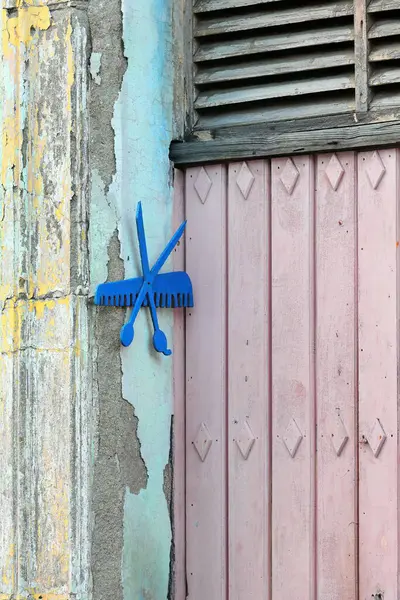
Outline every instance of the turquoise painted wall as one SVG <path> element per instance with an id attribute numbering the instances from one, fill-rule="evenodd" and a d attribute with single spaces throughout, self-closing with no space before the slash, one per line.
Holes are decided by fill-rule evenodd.
<path id="1" fill-rule="evenodd" d="M 158 257 L 171 233 L 172 201 L 168 153 L 172 132 L 173 89 L 171 23 L 171 0 L 142 0 L 139 4 L 133 0 L 123 2 L 125 53 L 128 59 L 128 66 L 114 118 L 116 138 L 117 176 L 111 191 L 118 200 L 122 217 L 120 231 L 127 276 L 135 272 L 136 243 L 132 249 L 131 225 L 134 221 L 135 206 L 131 199 L 143 200 L 151 263 Z M 150 326 L 147 313 L 143 313 L 137 324 L 138 335 L 135 344 L 122 354 L 124 396 L 133 404 L 139 421 L 138 432 L 142 456 L 148 472 L 148 487 L 137 496 L 126 492 L 125 504 L 123 579 L 124 596 L 126 600 L 153 598 L 166 598 L 168 587 L 171 534 L 170 520 L 163 485 L 164 468 L 168 461 L 170 448 L 170 418 L 172 407 L 172 361 L 149 352 Z M 160 326 L 171 340 L 172 320 L 170 314 Z M 139 539 L 144 539 L 146 543 L 138 545 Z"/>

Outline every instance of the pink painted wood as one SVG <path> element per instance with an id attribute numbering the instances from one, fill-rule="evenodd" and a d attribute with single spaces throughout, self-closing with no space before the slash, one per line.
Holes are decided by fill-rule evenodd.
<path id="1" fill-rule="evenodd" d="M 269 215 L 270 211 L 269 188 L 269 165 L 262 160 L 246 163 L 237 163 L 230 165 L 228 191 L 229 202 L 228 215 L 229 242 L 228 247 L 228 346 L 229 350 L 228 371 L 229 401 L 228 405 L 229 511 L 229 588 L 231 600 L 268 600 L 270 587 L 269 542 L 270 531 L 269 514 L 269 437 L 268 432 L 269 410 L 269 344 Z"/>
<path id="2" fill-rule="evenodd" d="M 357 445 L 356 382 L 356 292 L 355 288 L 356 254 L 355 158 L 353 152 L 336 155 L 322 155 L 317 158 L 316 185 L 316 309 L 317 318 L 316 339 L 316 378 L 318 450 L 317 473 L 317 564 L 318 600 L 357 599 L 356 570 L 357 477 Z"/>
<path id="3" fill-rule="evenodd" d="M 314 169 L 313 161 L 308 157 L 272 160 L 272 402 L 273 434 L 272 477 L 272 589 L 274 598 L 285 600 L 300 598 L 315 600 L 315 537 L 314 524 L 315 480 L 315 438 L 314 371 L 312 350 L 314 342 L 314 291 L 313 258 L 314 231 L 313 218 Z"/>
<path id="4" fill-rule="evenodd" d="M 190 599 L 225 600 L 227 585 L 227 543 L 226 539 L 227 517 L 226 493 L 227 489 L 226 468 L 226 227 L 226 168 L 219 165 L 205 168 L 187 170 L 186 176 L 186 212 L 188 223 L 186 234 L 186 267 L 191 276 L 195 292 L 195 307 L 187 312 L 186 321 L 186 414 L 186 461 L 187 501 L 186 508 L 187 564 L 188 595 Z"/>
<path id="5" fill-rule="evenodd" d="M 185 528 L 186 501 L 185 496 L 185 399 L 185 320 L 184 309 L 174 309 L 173 380 L 174 402 L 173 453 L 174 477 L 173 489 L 174 513 L 174 521 L 173 525 L 175 558 L 174 571 L 174 600 L 186 600 L 186 575 L 185 552 L 186 539 Z M 176 230 L 185 218 L 185 179 L 183 171 L 175 170 L 174 175 L 174 204 L 172 230 Z M 185 235 L 173 252 L 173 267 L 175 271 L 185 270 Z"/>
<path id="6" fill-rule="evenodd" d="M 183 422 L 186 418 L 186 534 L 183 519 L 177 516 L 176 544 L 181 566 L 184 559 L 183 536 L 186 535 L 186 572 L 189 600 L 339 600 L 399 599 L 399 495 L 398 406 L 399 304 L 398 279 L 400 175 L 400 150 L 387 150 L 373 153 L 327 155 L 281 159 L 190 169 L 185 174 L 186 232 L 186 267 L 193 281 L 196 305 L 186 316 L 186 404 L 183 400 L 183 315 L 177 314 L 175 332 L 176 453 L 183 447 Z M 176 512 L 183 511 L 183 456 L 175 456 Z M 182 180 L 177 179 L 176 221 L 182 218 Z M 183 600 L 184 586 L 181 568 L 178 600 Z M 182 248 L 176 252 L 176 267 L 182 266 Z"/>
<path id="7" fill-rule="evenodd" d="M 358 204 L 359 226 L 358 254 L 359 258 L 359 421 L 360 443 L 360 598 L 380 597 L 374 594 L 382 593 L 382 598 L 398 598 L 399 541 L 398 530 L 398 464 L 398 317 L 397 310 L 398 300 L 397 263 L 399 240 L 398 216 L 399 188 L 399 155 L 395 150 L 359 154 L 358 160 Z"/>

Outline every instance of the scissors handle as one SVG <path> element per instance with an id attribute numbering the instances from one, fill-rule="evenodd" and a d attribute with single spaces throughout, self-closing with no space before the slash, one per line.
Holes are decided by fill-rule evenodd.
<path id="1" fill-rule="evenodd" d="M 150 284 L 144 281 L 137 298 L 131 313 L 129 320 L 123 327 L 121 330 L 120 336 L 121 342 L 123 346 L 128 347 L 132 342 L 134 338 L 134 328 L 133 326 L 139 311 L 148 288 Z M 149 298 L 151 295 L 149 293 Z"/>
<path id="2" fill-rule="evenodd" d="M 157 314 L 154 298 L 152 291 L 148 295 L 149 305 L 154 329 L 153 342 L 154 347 L 156 351 L 165 355 L 166 356 L 171 356 L 172 352 L 168 347 L 168 343 L 167 338 L 164 332 L 160 329 Z"/>

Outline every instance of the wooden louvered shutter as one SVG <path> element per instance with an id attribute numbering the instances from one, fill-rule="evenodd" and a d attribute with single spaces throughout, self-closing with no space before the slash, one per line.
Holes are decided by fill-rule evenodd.
<path id="1" fill-rule="evenodd" d="M 371 108 L 376 109 L 400 107 L 400 0 L 371 0 L 368 6 L 368 12 L 369 28 L 368 32 L 369 48 L 369 81 L 372 93 L 371 98 Z"/>
<path id="2" fill-rule="evenodd" d="M 300 3 L 292 0 L 198 0 L 194 6 L 194 53 L 196 97 L 194 105 L 198 126 L 207 127 L 271 120 L 300 118 L 354 110 L 354 15 L 353 0 L 326 1 L 320 2 L 304 0 Z"/>
<path id="3" fill-rule="evenodd" d="M 171 159 L 177 164 L 191 164 L 208 161 L 289 154 L 392 145 L 400 142 L 400 0 L 186 0 L 190 9 L 190 16 L 186 24 L 186 33 L 190 40 L 186 72 L 187 130 L 184 144 L 177 142 L 171 146 Z"/>

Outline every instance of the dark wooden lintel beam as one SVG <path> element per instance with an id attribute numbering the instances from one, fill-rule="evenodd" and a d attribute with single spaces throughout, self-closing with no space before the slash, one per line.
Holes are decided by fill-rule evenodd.
<path id="1" fill-rule="evenodd" d="M 282 125 L 281 129 L 272 127 L 267 124 L 259 124 L 251 126 L 231 128 L 219 131 L 198 132 L 189 140 L 181 142 L 173 142 L 170 151 L 170 157 L 176 166 L 186 166 L 206 163 L 310 153 L 373 148 L 400 145 L 400 119 L 393 120 L 394 114 L 389 117 L 372 123 L 367 119 L 363 122 L 324 127 L 308 128 L 292 131 Z M 297 122 L 297 127 L 301 129 L 301 123 Z"/>

